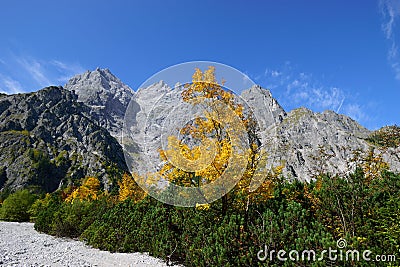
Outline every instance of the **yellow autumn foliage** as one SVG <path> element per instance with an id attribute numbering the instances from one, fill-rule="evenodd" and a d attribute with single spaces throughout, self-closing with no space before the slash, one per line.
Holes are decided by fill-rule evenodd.
<path id="1" fill-rule="evenodd" d="M 98 198 L 100 189 L 100 181 L 95 177 L 87 177 L 89 178 L 85 178 L 85 179 L 80 187 L 76 188 L 65 200 L 67 202 L 71 202 L 75 200 L 75 199 L 84 200 L 89 200 L 87 201 L 95 200 Z"/>
<path id="2" fill-rule="evenodd" d="M 127 199 L 127 198 L 131 198 L 137 201 L 141 200 L 146 196 L 146 192 L 145 192 L 139 187 L 135 181 L 135 179 L 133 176 L 138 176 L 138 174 L 134 173 L 133 175 L 127 174 L 129 173 L 124 173 L 122 177 L 122 180 L 118 182 L 119 188 L 119 193 L 118 197 L 119 201 L 123 201 Z M 139 179 L 139 177 L 136 178 Z"/>
<path id="3" fill-rule="evenodd" d="M 164 163 L 158 174 L 166 180 L 179 186 L 198 187 L 212 182 L 219 178 L 229 165 L 230 159 L 234 156 L 236 161 L 247 162 L 243 176 L 234 189 L 235 193 L 241 194 L 241 198 L 236 200 L 243 203 L 239 206 L 248 206 L 249 201 L 272 198 L 273 178 L 281 174 L 283 167 L 279 166 L 271 171 L 265 169 L 266 155 L 259 147 L 256 136 L 257 123 L 249 112 L 245 113 L 243 105 L 237 102 L 232 93 L 223 89 L 223 81 L 220 85 L 216 79 L 214 67 L 210 67 L 203 72 L 197 68 L 193 75 L 191 84 L 186 84 L 182 94 L 183 100 L 194 105 L 206 105 L 206 110 L 203 116 L 194 119 L 192 123 L 188 124 L 179 131 L 182 136 L 189 136 L 190 140 L 194 141 L 191 147 L 175 136 L 169 136 L 167 149 L 159 150 L 160 156 Z M 249 148 L 247 153 L 233 155 L 234 151 L 233 147 L 234 143 L 231 135 L 236 133 L 231 130 L 237 128 L 238 124 L 244 129 L 248 136 Z M 219 106 L 222 102 L 227 111 L 223 113 L 223 123 L 215 118 L 221 118 L 221 110 Z M 202 205 L 197 207 L 203 209 Z"/>
<path id="4" fill-rule="evenodd" d="M 196 203 L 196 209 L 199 210 L 209 210 L 210 206 L 210 204 L 200 204 Z"/>
<path id="5" fill-rule="evenodd" d="M 381 153 L 376 153 L 371 149 L 366 155 L 364 158 L 361 166 L 364 172 L 367 179 L 368 180 L 370 180 L 381 177 L 381 175 L 382 171 L 390 169 L 389 168 L 389 163 L 385 162 Z"/>

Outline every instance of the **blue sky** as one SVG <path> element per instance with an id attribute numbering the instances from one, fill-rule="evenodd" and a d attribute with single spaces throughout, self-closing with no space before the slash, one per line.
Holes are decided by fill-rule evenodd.
<path id="1" fill-rule="evenodd" d="M 47 85 L 63 85 L 72 75 L 99 67 L 107 68 L 135 90 L 148 78 L 157 72 L 172 65 L 192 60 L 206 60 L 224 63 L 244 72 L 257 83 L 271 90 L 273 95 L 287 111 L 297 107 L 304 106 L 316 111 L 331 109 L 350 116 L 368 128 L 375 129 L 388 124 L 400 124 L 400 0 L 310 1 L 205 1 L 39 1 L 4 0 L 0 4 L 0 91 L 10 93 L 35 91 Z"/>

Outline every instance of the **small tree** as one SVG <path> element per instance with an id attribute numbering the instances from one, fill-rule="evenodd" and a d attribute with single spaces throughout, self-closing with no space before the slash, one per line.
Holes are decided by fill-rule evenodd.
<path id="1" fill-rule="evenodd" d="M 71 202 L 76 199 L 85 200 L 96 200 L 98 197 L 100 189 L 100 184 L 99 180 L 95 177 L 89 177 L 84 180 L 84 181 L 81 186 L 74 190 L 65 200 L 67 202 Z"/>
<path id="2" fill-rule="evenodd" d="M 4 201 L 0 211 L 0 215 L 1 219 L 11 221 L 16 221 L 20 222 L 25 221 L 29 221 L 30 216 L 29 214 L 29 210 L 36 199 L 36 195 L 32 194 L 29 190 L 25 189 L 23 190 L 19 190 L 12 194 L 6 199 Z"/>
<path id="3" fill-rule="evenodd" d="M 224 82 L 218 83 L 215 74 L 215 67 L 210 67 L 203 72 L 197 68 L 192 77 L 192 83 L 186 84 L 182 94 L 183 101 L 194 106 L 201 105 L 204 109 L 203 117 L 197 117 L 180 130 L 181 139 L 175 136 L 168 136 L 168 148 L 160 151 L 160 157 L 165 162 L 158 174 L 166 180 L 177 185 L 187 187 L 199 187 L 216 181 L 227 169 L 233 157 L 234 166 L 238 163 L 244 163 L 243 174 L 231 193 L 226 192 L 222 197 L 222 211 L 224 215 L 229 205 L 233 202 L 247 209 L 250 201 L 269 198 L 272 194 L 272 184 L 268 177 L 272 178 L 266 171 L 260 172 L 260 166 L 265 163 L 265 154 L 262 150 L 257 135 L 257 123 L 250 110 L 246 110 L 243 104 L 238 101 L 230 91 L 224 90 L 223 86 Z M 223 191 L 230 187 L 232 181 L 219 184 Z M 207 192 L 201 192 L 204 199 L 203 204 L 209 202 Z M 188 139 L 195 145 L 191 147 L 183 142 Z M 231 171 L 229 179 L 235 179 L 231 176 L 236 176 L 236 171 Z M 275 176 L 282 170 L 278 168 L 275 172 Z"/>
<path id="4" fill-rule="evenodd" d="M 146 196 L 146 192 L 143 191 L 137 184 L 132 176 L 127 173 L 124 173 L 122 180 L 118 182 L 119 188 L 119 193 L 118 198 L 121 202 L 125 200 L 129 197 L 133 198 L 136 202 L 142 199 Z M 136 175 L 138 174 L 133 174 Z"/>

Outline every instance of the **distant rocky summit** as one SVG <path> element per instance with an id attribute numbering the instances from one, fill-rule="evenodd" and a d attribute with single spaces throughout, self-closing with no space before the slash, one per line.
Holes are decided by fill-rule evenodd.
<path id="1" fill-rule="evenodd" d="M 88 71 L 82 74 L 74 76 L 65 86 L 66 89 L 75 93 L 78 97 L 78 101 L 83 103 L 90 108 L 90 115 L 93 120 L 97 121 L 99 125 L 107 129 L 114 138 L 120 139 L 122 134 L 123 120 L 127 107 L 133 96 L 134 92 L 131 88 L 123 83 L 107 69 L 100 69 L 98 68 L 94 71 Z"/>
<path id="2" fill-rule="evenodd" d="M 100 177 L 105 188 L 111 188 L 115 183 L 115 177 L 128 170 L 127 163 L 135 166 L 158 165 L 160 161 L 157 154 L 160 127 L 171 128 L 188 112 L 184 109 L 175 109 L 182 104 L 180 87 L 173 89 L 162 81 L 135 92 L 116 77 L 107 69 L 98 69 L 74 76 L 64 87 L 48 87 L 33 93 L 9 95 L 0 94 L 0 190 L 15 189 L 28 186 L 38 186 L 48 192 L 56 190 L 64 183 L 70 183 L 77 179 L 90 175 Z M 273 97 L 270 91 L 254 85 L 241 93 L 241 99 L 251 107 L 259 125 L 259 139 L 268 155 L 269 165 L 284 165 L 284 176 L 290 179 L 310 180 L 313 176 L 313 171 L 318 168 L 333 173 L 346 173 L 351 167 L 349 163 L 355 152 L 373 150 L 381 154 L 393 170 L 400 171 L 399 146 L 384 149 L 367 140 L 372 132 L 360 125 L 349 117 L 330 111 L 317 113 L 305 108 L 301 108 L 286 112 Z M 129 120 L 130 128 L 123 134 L 124 119 Z M 129 148 L 131 155 L 125 159 L 122 147 Z M 129 136 L 123 140 L 122 134 Z"/>

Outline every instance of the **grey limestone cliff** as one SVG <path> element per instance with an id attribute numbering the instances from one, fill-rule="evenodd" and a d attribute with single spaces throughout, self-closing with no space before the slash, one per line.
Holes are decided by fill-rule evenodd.
<path id="1" fill-rule="evenodd" d="M 127 170 L 120 144 L 92 117 L 89 107 L 77 101 L 78 97 L 74 93 L 59 87 L 49 87 L 33 93 L 4 96 L 0 98 L 0 187 L 6 187 L 13 189 L 30 185 L 39 185 L 47 191 L 53 191 L 59 187 L 61 183 L 75 178 L 79 179 L 89 175 L 93 175 L 101 178 L 104 186 L 109 187 L 112 176 L 110 166 L 122 171 Z"/>

